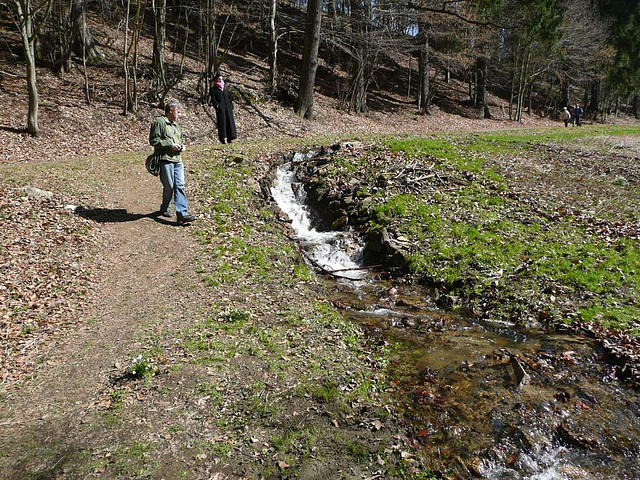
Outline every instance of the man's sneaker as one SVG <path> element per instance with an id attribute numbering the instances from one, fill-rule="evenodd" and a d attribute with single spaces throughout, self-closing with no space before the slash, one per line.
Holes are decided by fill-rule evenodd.
<path id="1" fill-rule="evenodd" d="M 181 215 L 177 215 L 177 218 L 178 224 L 184 224 L 192 222 L 196 220 L 196 217 L 190 214 L 187 214 L 183 216 Z"/>
<path id="2" fill-rule="evenodd" d="M 174 216 L 168 211 L 164 211 L 160 213 L 160 216 L 167 218 L 171 218 Z"/>

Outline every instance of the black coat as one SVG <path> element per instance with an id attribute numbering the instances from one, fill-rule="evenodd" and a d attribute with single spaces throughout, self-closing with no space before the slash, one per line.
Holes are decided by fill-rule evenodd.
<path id="1" fill-rule="evenodd" d="M 221 90 L 214 85 L 210 90 L 210 98 L 211 104 L 216 108 L 216 117 L 218 132 L 218 134 L 220 141 L 227 139 L 227 141 L 236 139 L 237 137 L 236 127 L 234 118 L 232 101 L 228 89 Z"/>

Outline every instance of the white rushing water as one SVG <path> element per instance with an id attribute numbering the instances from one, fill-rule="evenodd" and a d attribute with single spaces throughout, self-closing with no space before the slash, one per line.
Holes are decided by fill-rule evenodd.
<path id="1" fill-rule="evenodd" d="M 297 237 L 312 263 L 329 272 L 334 272 L 337 276 L 351 280 L 362 280 L 367 276 L 366 271 L 359 269 L 363 248 L 357 237 L 347 232 L 321 232 L 312 227 L 309 210 L 305 203 L 306 196 L 303 187 L 297 180 L 295 171 L 287 164 L 278 168 L 274 185 L 271 190 L 272 196 L 279 206 L 289 217 Z"/>
<path id="2" fill-rule="evenodd" d="M 596 480 L 594 476 L 581 468 L 572 464 L 568 450 L 563 447 L 549 447 L 547 448 L 536 448 L 535 452 L 523 453 L 512 468 L 503 464 L 487 462 L 482 470 L 483 478 L 495 480 L 509 480 L 513 479 L 524 480 Z"/>

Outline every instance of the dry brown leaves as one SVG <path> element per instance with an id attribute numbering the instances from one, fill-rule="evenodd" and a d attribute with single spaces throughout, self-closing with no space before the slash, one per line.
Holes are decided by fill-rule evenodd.
<path id="1" fill-rule="evenodd" d="M 86 255 L 95 243 L 96 237 L 92 222 L 76 215 L 66 209 L 62 199 L 48 192 L 40 193 L 36 191 L 27 192 L 14 188 L 0 185 L 0 269 L 3 273 L 0 280 L 0 383 L 9 384 L 25 373 L 32 370 L 42 355 L 48 340 L 64 331 L 67 326 L 77 320 L 93 287 L 91 272 L 85 268 Z"/>

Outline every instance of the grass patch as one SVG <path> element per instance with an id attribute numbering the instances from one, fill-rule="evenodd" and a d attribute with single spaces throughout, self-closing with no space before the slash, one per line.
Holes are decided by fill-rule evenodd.
<path id="1" fill-rule="evenodd" d="M 570 151 L 579 159 L 577 143 L 610 145 L 612 136 L 640 134 L 640 127 L 609 126 L 567 130 L 563 129 L 442 135 L 415 139 L 387 140 L 384 145 L 393 155 L 406 155 L 406 164 L 435 167 L 439 178 L 459 179 L 451 184 L 444 183 L 424 193 L 400 192 L 392 185 L 375 193 L 367 208 L 368 228 L 375 231 L 385 229 L 411 239 L 412 249 L 407 261 L 411 270 L 435 283 L 457 289 L 460 296 L 489 315 L 527 324 L 532 319 L 566 322 L 576 318 L 626 330 L 637 336 L 639 313 L 635 299 L 640 298 L 640 245 L 635 238 L 612 239 L 595 234 L 583 220 L 562 212 L 573 206 L 549 201 L 538 206 L 521 195 L 510 194 L 513 184 L 498 171 L 499 159 L 525 155 L 533 161 L 540 156 L 553 156 L 557 150 Z M 619 204 L 621 220 L 628 218 L 628 195 L 626 182 L 619 175 L 607 183 L 620 191 L 620 199 L 612 198 L 610 205 Z M 566 202 L 580 202 L 578 189 L 573 197 L 567 197 Z M 361 190 L 376 191 L 375 185 L 359 185 Z M 598 191 L 599 185 L 594 179 L 590 190 Z M 360 155 L 352 165 L 363 163 Z M 345 169 L 343 157 L 339 163 Z"/>
<path id="2" fill-rule="evenodd" d="M 158 462 L 152 457 L 152 444 L 147 442 L 138 441 L 128 445 L 121 445 L 115 450 L 109 463 L 108 468 L 118 475 L 128 478 L 138 478 L 151 477 L 157 468 Z"/>

